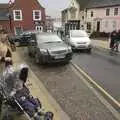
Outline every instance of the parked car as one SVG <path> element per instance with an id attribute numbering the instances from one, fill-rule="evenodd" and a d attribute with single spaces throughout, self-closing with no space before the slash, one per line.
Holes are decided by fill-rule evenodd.
<path id="1" fill-rule="evenodd" d="M 21 37 L 20 35 L 10 35 L 9 38 L 10 41 L 14 42 L 15 45 L 18 46 L 20 45 Z"/>
<path id="2" fill-rule="evenodd" d="M 87 33 L 83 30 L 70 30 L 69 34 L 66 39 L 66 42 L 71 45 L 71 46 L 73 50 L 75 49 L 84 50 L 88 50 L 86 51 L 90 53 L 92 48 L 91 41 Z"/>
<path id="3" fill-rule="evenodd" d="M 16 47 L 14 37 L 10 35 L 8 35 L 8 40 L 10 44 L 10 46 L 12 51 L 16 51 Z"/>
<path id="4" fill-rule="evenodd" d="M 15 42 L 16 46 L 27 46 L 28 45 L 28 41 L 30 38 L 32 33 L 37 33 L 37 31 L 33 30 L 28 30 L 30 31 L 25 31 L 21 34 L 19 35 L 11 36 L 11 40 L 12 38 L 14 42 Z"/>
<path id="5" fill-rule="evenodd" d="M 29 41 L 28 47 L 28 51 L 29 55 L 34 56 L 35 58 L 36 63 L 40 63 L 41 64 L 45 63 L 62 62 L 66 62 L 68 63 L 72 58 L 72 51 L 71 46 L 69 46 L 60 39 L 56 34 L 50 33 L 35 33 L 37 34 L 32 34 L 31 39 Z"/>

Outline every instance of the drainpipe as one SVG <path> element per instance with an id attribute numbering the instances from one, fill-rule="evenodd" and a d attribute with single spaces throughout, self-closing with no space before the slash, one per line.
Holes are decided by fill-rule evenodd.
<path id="1" fill-rule="evenodd" d="M 84 20 L 85 24 L 85 30 L 87 30 L 87 8 L 85 8 L 85 16 Z"/>

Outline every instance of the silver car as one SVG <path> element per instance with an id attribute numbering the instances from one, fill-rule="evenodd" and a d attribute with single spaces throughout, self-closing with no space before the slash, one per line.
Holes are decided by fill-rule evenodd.
<path id="1" fill-rule="evenodd" d="M 90 53 L 92 48 L 91 41 L 87 33 L 83 30 L 70 30 L 70 33 L 68 37 L 67 35 L 67 41 L 71 46 L 73 50 L 75 49 L 84 50 L 88 50 L 86 51 Z"/>
<path id="2" fill-rule="evenodd" d="M 45 63 L 60 62 L 66 62 L 68 63 L 72 58 L 72 51 L 71 47 L 62 41 L 56 34 L 48 33 L 40 33 L 38 34 L 32 34 L 31 39 L 29 41 L 28 49 L 29 55 L 34 56 L 35 58 L 36 63 L 40 63 L 41 64 Z"/>

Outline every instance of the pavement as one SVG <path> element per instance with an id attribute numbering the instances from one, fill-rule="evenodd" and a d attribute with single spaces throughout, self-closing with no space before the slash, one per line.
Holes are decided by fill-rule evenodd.
<path id="1" fill-rule="evenodd" d="M 111 49 L 109 47 L 110 41 L 108 40 L 103 39 L 105 40 L 103 40 L 102 38 L 98 40 L 96 39 L 92 39 L 92 45 L 97 48 L 107 50 Z M 119 47 L 119 52 L 120 50 L 120 45 Z"/>
<path id="2" fill-rule="evenodd" d="M 40 81 L 36 76 L 30 68 L 29 71 L 29 75 L 28 80 L 26 84 L 28 88 L 29 88 L 31 93 L 35 98 L 39 98 L 40 102 L 41 100 L 42 106 L 42 110 L 47 111 L 45 112 L 50 111 L 54 113 L 54 120 L 70 120 L 66 113 L 64 113 L 64 112 L 52 97 Z M 25 62 L 19 54 L 20 53 L 14 52 L 13 55 L 13 62 L 15 67 L 22 63 L 26 63 Z M 25 120 L 25 118 L 23 118 L 23 115 L 21 119 L 19 118 L 21 120 Z"/>
<path id="3" fill-rule="evenodd" d="M 26 50 L 24 47 L 23 49 L 19 48 L 17 51 L 20 56 L 30 67 L 33 72 L 34 70 L 34 75 L 36 76 L 39 81 L 37 83 L 43 84 L 45 87 L 54 98 L 61 107 L 69 116 L 71 120 L 120 120 L 120 116 L 109 103 L 101 97 L 100 97 L 99 93 L 96 92 L 93 87 L 89 85 L 79 72 L 77 72 L 71 65 L 61 66 L 63 65 L 51 66 L 39 66 L 35 64 L 34 59 L 30 58 L 27 54 Z M 66 118 L 60 118 L 60 120 L 66 120 Z M 43 90 L 44 96 L 46 96 L 46 94 Z M 57 107 L 52 105 L 53 109 L 55 107 Z M 49 99 L 50 95 L 49 97 L 46 97 Z M 58 111 L 58 115 L 59 117 L 59 113 Z M 52 104 L 51 102 L 48 103 Z M 32 77 L 33 76 L 29 77 L 32 78 Z M 31 90 L 34 91 L 34 89 Z"/>

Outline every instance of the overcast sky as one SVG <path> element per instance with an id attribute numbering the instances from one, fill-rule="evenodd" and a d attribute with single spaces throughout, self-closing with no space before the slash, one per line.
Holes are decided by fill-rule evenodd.
<path id="1" fill-rule="evenodd" d="M 47 14 L 52 16 L 53 17 L 59 17 L 60 15 L 61 10 L 68 7 L 69 3 L 70 0 L 39 0 L 46 9 Z M 0 0 L 0 3 L 6 3 L 10 0 Z M 11 0 L 13 1 L 15 0 Z"/>

